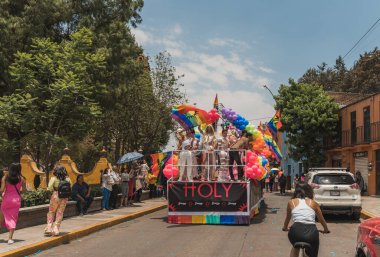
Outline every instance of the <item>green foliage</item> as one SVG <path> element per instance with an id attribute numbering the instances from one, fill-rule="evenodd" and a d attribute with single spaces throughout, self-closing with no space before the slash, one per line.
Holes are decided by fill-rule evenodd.
<path id="1" fill-rule="evenodd" d="M 337 122 L 338 122 L 338 113 L 339 107 L 325 92 L 322 87 L 314 84 L 297 83 L 293 80 L 289 80 L 289 85 L 281 85 L 278 96 L 276 96 L 276 109 L 281 109 L 281 118 L 283 125 L 282 130 L 287 132 L 288 142 L 290 145 L 289 153 L 292 158 L 296 160 L 302 160 L 306 167 L 317 166 L 324 164 L 323 145 L 323 138 L 334 135 Z"/>
<path id="2" fill-rule="evenodd" d="M 47 190 L 43 189 L 39 189 L 37 190 L 31 190 L 26 192 L 22 194 L 22 207 L 27 207 L 45 204 L 49 203 L 49 193 Z"/>
<path id="3" fill-rule="evenodd" d="M 380 92 L 380 52 L 376 47 L 373 51 L 365 52 L 355 63 L 351 69 L 346 69 L 343 58 L 340 56 L 337 58 L 335 66 L 331 69 L 325 62 L 315 68 L 309 68 L 299 80 L 300 83 L 308 83 L 322 85 L 325 90 L 330 91 L 338 91 L 355 93 L 368 94 L 376 93 Z"/>
<path id="4" fill-rule="evenodd" d="M 108 120 L 103 123 L 104 129 L 99 131 L 104 132 L 99 138 L 105 138 L 114 149 L 112 159 L 116 160 L 126 152 L 135 151 L 142 147 L 144 153 L 156 152 L 166 145 L 169 138 L 169 133 L 173 128 L 173 123 L 170 117 L 171 106 L 175 103 L 181 103 L 185 98 L 184 94 L 180 91 L 181 84 L 179 82 L 180 77 L 175 74 L 175 69 L 171 64 L 171 56 L 167 53 L 160 53 L 154 60 L 149 71 L 146 67 L 141 74 L 134 79 L 127 82 L 125 86 L 121 86 L 115 91 L 113 108 L 109 108 L 109 112 L 106 116 Z M 114 140 L 114 144 L 110 143 Z"/>
<path id="5" fill-rule="evenodd" d="M 18 132 L 23 139 L 27 139 L 32 149 L 40 153 L 39 157 L 45 167 L 49 165 L 54 154 L 53 149 L 73 140 L 80 140 L 85 137 L 97 118 L 101 115 L 102 111 L 97 100 L 99 94 L 105 87 L 97 78 L 98 74 L 104 73 L 105 67 L 105 55 L 102 49 L 94 50 L 92 46 L 92 33 L 87 29 L 83 29 L 71 35 L 70 40 L 64 40 L 59 44 L 45 38 L 33 40 L 33 44 L 30 53 L 17 52 L 15 63 L 10 66 L 10 73 L 16 85 L 16 89 L 13 94 L 0 98 L 0 121 L 5 122 L 6 128 L 12 129 Z"/>
<path id="6" fill-rule="evenodd" d="M 143 147 L 145 153 L 158 150 L 164 146 L 168 140 L 173 124 L 169 116 L 171 106 L 184 100 L 174 68 L 167 53 L 162 53 L 157 56 L 151 70 L 141 47 L 136 42 L 130 30 L 130 26 L 135 27 L 142 22 L 140 13 L 144 4 L 144 0 L 86 0 L 82 1 L 64 0 L 5 0 L 0 2 L 0 95 L 0 161 L 6 164 L 19 158 L 22 148 L 28 144 L 34 159 L 47 169 L 58 159 L 61 151 L 68 144 L 71 150 L 70 154 L 82 171 L 91 170 L 102 146 L 107 146 L 113 162 L 123 153 Z"/>

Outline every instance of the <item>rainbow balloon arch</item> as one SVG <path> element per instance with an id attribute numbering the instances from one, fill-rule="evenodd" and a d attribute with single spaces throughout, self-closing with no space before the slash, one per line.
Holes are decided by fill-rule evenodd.
<path id="1" fill-rule="evenodd" d="M 281 160 L 281 153 L 276 143 L 268 129 L 257 128 L 246 119 L 229 108 L 216 108 L 206 111 L 190 105 L 177 105 L 173 107 L 171 117 L 185 130 L 206 126 L 210 124 L 216 124 L 220 118 L 229 123 L 239 135 L 244 130 L 253 136 L 249 149 L 240 153 L 244 178 L 240 181 L 214 181 L 210 180 L 210 169 L 227 169 L 240 168 L 235 165 L 220 165 L 213 167 L 209 165 L 190 165 L 191 167 L 179 163 L 179 158 L 185 156 L 184 151 L 187 155 L 189 150 L 169 152 L 160 158 L 154 157 L 158 160 L 152 167 L 154 174 L 161 172 L 167 179 L 168 215 L 168 222 L 176 224 L 240 224 L 249 225 L 253 216 L 258 213 L 263 196 L 261 181 L 268 176 L 270 169 L 268 159 Z M 177 180 L 181 169 L 186 169 L 189 173 L 189 169 L 206 170 L 209 178 L 205 181 L 185 181 Z M 267 126 L 276 129 L 276 125 L 270 120 L 271 126 Z M 198 154 L 199 150 L 190 155 Z M 218 154 L 216 149 L 212 154 Z M 194 136 L 199 139 L 199 134 Z"/>

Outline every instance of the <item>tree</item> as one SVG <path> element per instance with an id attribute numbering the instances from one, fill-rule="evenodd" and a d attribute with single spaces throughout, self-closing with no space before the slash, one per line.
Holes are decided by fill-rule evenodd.
<path id="1" fill-rule="evenodd" d="M 321 85 L 326 91 L 334 91 L 355 93 L 364 94 L 371 94 L 380 92 L 380 52 L 376 47 L 373 51 L 365 52 L 355 63 L 351 69 L 346 68 L 343 58 L 340 55 L 337 59 L 333 69 L 329 67 L 324 63 L 316 68 L 309 68 L 297 82 Z"/>
<path id="2" fill-rule="evenodd" d="M 13 92 L 10 73 L 8 67 L 14 62 L 15 54 L 19 51 L 26 52 L 30 49 L 33 38 L 40 37 L 47 37 L 56 42 L 59 42 L 64 39 L 68 39 L 69 35 L 65 29 L 64 23 L 69 19 L 71 10 L 69 2 L 61 0 L 41 0 L 37 1 L 15 0 L 2 0 L 0 3 L 0 87 L 0 95 L 4 95 Z"/>
<path id="3" fill-rule="evenodd" d="M 327 91 L 339 91 L 342 80 L 343 81 L 345 73 L 345 66 L 342 58 L 341 57 L 337 59 L 335 68 L 328 67 L 327 63 L 323 62 L 322 64 L 317 66 L 317 68 L 309 68 L 305 73 L 298 81 L 300 83 L 304 83 L 321 85 Z"/>
<path id="4" fill-rule="evenodd" d="M 352 92 L 364 93 L 371 94 L 375 93 L 380 92 L 380 52 L 376 47 L 373 51 L 367 52 L 360 56 L 359 60 L 355 63 L 350 73 L 352 79 L 352 83 L 349 89 Z"/>
<path id="5" fill-rule="evenodd" d="M 10 74 L 14 82 L 15 89 L 14 93 L 0 98 L 0 120 L 5 129 L 15 131 L 24 144 L 28 143 L 36 155 L 36 159 L 41 161 L 42 165 L 48 170 L 57 158 L 66 143 L 83 139 L 92 127 L 97 118 L 101 115 L 102 111 L 98 101 L 99 95 L 106 87 L 98 79 L 105 70 L 105 53 L 100 49 L 93 49 L 92 34 L 88 29 L 82 29 L 70 36 L 70 40 L 65 40 L 58 44 L 47 38 L 36 39 L 32 41 L 32 46 L 30 52 L 17 52 L 15 61 L 10 67 Z"/>
<path id="6" fill-rule="evenodd" d="M 280 85 L 279 94 L 275 97 L 276 101 L 276 109 L 281 110 L 281 118 L 283 125 L 282 130 L 288 132 L 288 141 L 290 145 L 289 153 L 292 158 L 296 160 L 302 160 L 305 168 L 323 165 L 324 161 L 323 146 L 323 138 L 336 134 L 335 128 L 338 121 L 338 113 L 339 107 L 325 92 L 321 86 L 315 84 L 297 83 L 290 78 L 289 85 Z"/>
<path id="7" fill-rule="evenodd" d="M 145 61 L 145 69 L 143 73 L 134 80 L 128 82 L 127 86 L 120 88 L 124 91 L 119 92 L 120 96 L 115 104 L 115 108 L 111 110 L 107 124 L 109 140 L 115 142 L 112 145 L 115 150 L 114 155 L 115 161 L 126 152 L 133 151 L 142 147 L 145 153 L 154 152 L 158 151 L 165 146 L 169 139 L 170 131 L 173 130 L 174 125 L 170 117 L 171 108 L 174 104 L 183 103 L 187 97 L 180 90 L 182 86 L 178 80 L 183 76 L 177 76 L 175 68 L 171 65 L 171 58 L 169 54 L 165 52 L 157 55 L 154 59 L 149 68 L 147 58 L 141 59 Z"/>

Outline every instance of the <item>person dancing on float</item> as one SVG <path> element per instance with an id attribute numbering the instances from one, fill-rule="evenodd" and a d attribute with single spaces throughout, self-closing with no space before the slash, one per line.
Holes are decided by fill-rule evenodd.
<path id="1" fill-rule="evenodd" d="M 193 157 L 191 149 L 192 149 L 192 141 L 193 143 L 192 133 L 190 130 L 186 130 L 186 136 L 181 133 L 180 137 L 176 137 L 179 139 L 178 147 L 181 151 L 180 150 L 179 163 L 180 171 L 179 180 L 177 181 L 182 181 L 184 176 L 185 168 L 186 168 L 187 181 L 192 181 L 192 169 Z"/>
<path id="2" fill-rule="evenodd" d="M 243 178 L 243 166 L 241 161 L 241 157 L 239 153 L 242 149 L 248 149 L 248 147 L 250 139 L 249 139 L 251 135 L 245 131 L 243 131 L 241 137 L 236 141 L 237 140 L 230 141 L 229 162 L 229 171 L 231 179 L 231 180 L 235 181 L 235 180 L 233 172 L 233 167 L 234 161 L 236 162 L 238 170 L 238 180 L 242 180 Z"/>
<path id="3" fill-rule="evenodd" d="M 228 167 L 227 169 L 228 161 L 229 141 L 227 135 L 228 137 L 228 130 L 229 129 L 225 128 L 222 131 L 222 137 L 218 139 L 218 147 L 220 162 L 218 181 L 224 181 L 228 180 Z"/>
<path id="4" fill-rule="evenodd" d="M 206 168 L 208 173 L 207 176 L 207 180 L 210 179 L 210 174 L 211 176 L 211 180 L 214 180 L 216 176 L 215 175 L 215 153 L 214 151 L 217 145 L 217 141 L 214 130 L 213 126 L 210 123 L 206 128 L 205 132 L 200 129 L 200 131 L 202 135 L 202 149 L 204 150 L 203 155 L 203 161 L 202 166 L 203 164 L 202 175 L 202 180 L 205 180 L 206 170 Z M 207 164 L 207 167 L 204 165 Z"/>
<path id="5" fill-rule="evenodd" d="M 195 137 L 195 133 L 194 129 L 191 129 L 191 136 L 192 140 L 191 144 L 192 156 L 192 178 L 198 178 L 198 165 L 197 154 L 200 147 L 200 141 Z"/>

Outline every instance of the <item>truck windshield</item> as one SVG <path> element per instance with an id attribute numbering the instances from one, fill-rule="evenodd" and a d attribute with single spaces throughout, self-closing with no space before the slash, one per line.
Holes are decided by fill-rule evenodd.
<path id="1" fill-rule="evenodd" d="M 315 175 L 313 179 L 313 183 L 323 185 L 351 185 L 355 183 L 353 177 L 347 174 L 317 174 L 319 175 Z"/>

